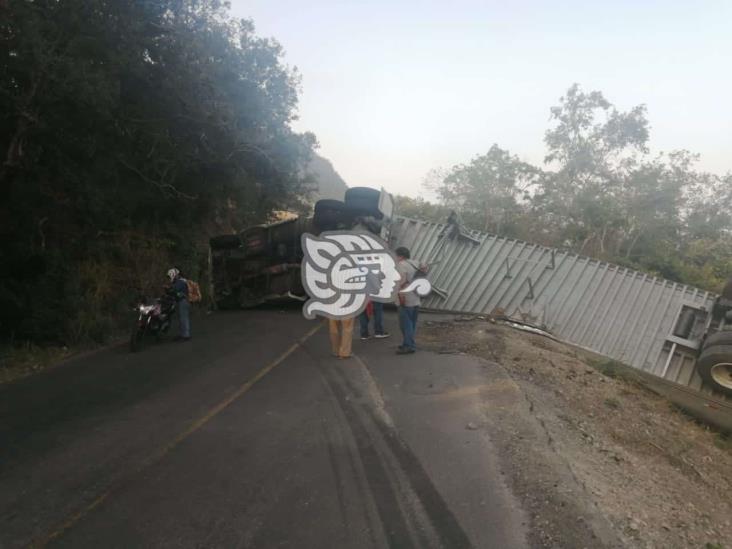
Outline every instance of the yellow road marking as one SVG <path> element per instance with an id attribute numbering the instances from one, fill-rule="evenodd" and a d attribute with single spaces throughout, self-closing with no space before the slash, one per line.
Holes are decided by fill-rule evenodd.
<path id="1" fill-rule="evenodd" d="M 131 473 L 113 484 L 108 490 L 100 495 L 88 505 L 70 517 L 46 537 L 31 543 L 29 547 L 38 548 L 44 547 L 49 543 L 63 534 L 72 527 L 81 519 L 103 503 L 110 495 L 121 487 L 124 481 L 135 475 L 160 460 L 173 449 L 183 441 L 207 423 L 245 393 L 272 370 L 289 357 L 292 353 L 321 328 L 320 323 L 298 340 L 276 359 L 262 369 L 227 398 L 207 412 L 204 416 L 195 421 L 185 430 L 178 435 L 170 442 L 146 459 Z"/>

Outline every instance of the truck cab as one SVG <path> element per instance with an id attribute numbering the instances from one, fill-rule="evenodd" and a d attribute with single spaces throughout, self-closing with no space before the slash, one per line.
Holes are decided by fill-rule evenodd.
<path id="1" fill-rule="evenodd" d="M 343 201 L 327 199 L 315 202 L 311 217 L 295 216 L 287 220 L 249 227 L 237 235 L 220 235 L 210 239 L 210 271 L 215 302 L 220 309 L 250 308 L 263 303 L 281 300 L 306 300 L 306 295 L 302 286 L 300 268 L 303 256 L 301 245 L 301 235 L 305 233 L 316 234 L 333 230 L 350 230 L 358 225 L 388 241 L 394 210 L 394 199 L 387 191 L 363 187 L 354 187 L 347 190 Z"/>

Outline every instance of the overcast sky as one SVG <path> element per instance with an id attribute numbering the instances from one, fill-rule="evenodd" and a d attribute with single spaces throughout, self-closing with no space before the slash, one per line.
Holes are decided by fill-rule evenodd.
<path id="1" fill-rule="evenodd" d="M 276 38 L 285 47 L 287 64 L 297 66 L 303 78 L 298 129 L 314 131 L 321 145 L 320 154 L 330 159 L 349 185 L 382 186 L 393 192 L 417 196 L 427 171 L 468 161 L 495 143 L 530 162 L 541 164 L 544 154 L 543 136 L 549 124 L 549 109 L 574 81 L 587 90 L 599 90 L 621 110 L 646 103 L 651 127 L 651 146 L 656 152 L 685 148 L 701 154 L 700 168 L 720 173 L 732 171 L 732 26 L 732 1 L 624 0 L 604 1 L 489 1 L 467 0 L 435 1 L 379 0 L 358 2 L 346 0 L 232 0 L 233 13 L 253 19 L 260 35 Z"/>

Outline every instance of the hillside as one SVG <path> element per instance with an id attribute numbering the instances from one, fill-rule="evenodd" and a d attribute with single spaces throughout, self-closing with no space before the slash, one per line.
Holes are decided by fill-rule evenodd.
<path id="1" fill-rule="evenodd" d="M 314 153 L 312 158 L 306 169 L 307 173 L 314 176 L 317 182 L 318 189 L 315 195 L 315 199 L 332 199 L 343 200 L 345 192 L 348 186 L 341 176 L 337 172 L 329 160 Z"/>

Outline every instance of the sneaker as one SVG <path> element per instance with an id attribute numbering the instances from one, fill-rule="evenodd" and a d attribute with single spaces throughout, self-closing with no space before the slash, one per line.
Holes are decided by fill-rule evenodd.
<path id="1" fill-rule="evenodd" d="M 361 335 L 360 339 L 366 341 L 364 340 L 368 340 L 372 337 L 369 335 L 365 335 L 367 336 Z M 380 336 L 375 336 L 378 337 Z"/>
<path id="2" fill-rule="evenodd" d="M 410 348 L 406 347 L 401 347 L 397 349 L 396 354 L 402 355 L 405 354 L 410 354 L 415 353 L 415 349 Z"/>
<path id="3" fill-rule="evenodd" d="M 377 339 L 381 339 L 390 337 L 390 334 L 386 332 L 379 334 L 375 334 L 375 336 L 373 336 Z"/>

